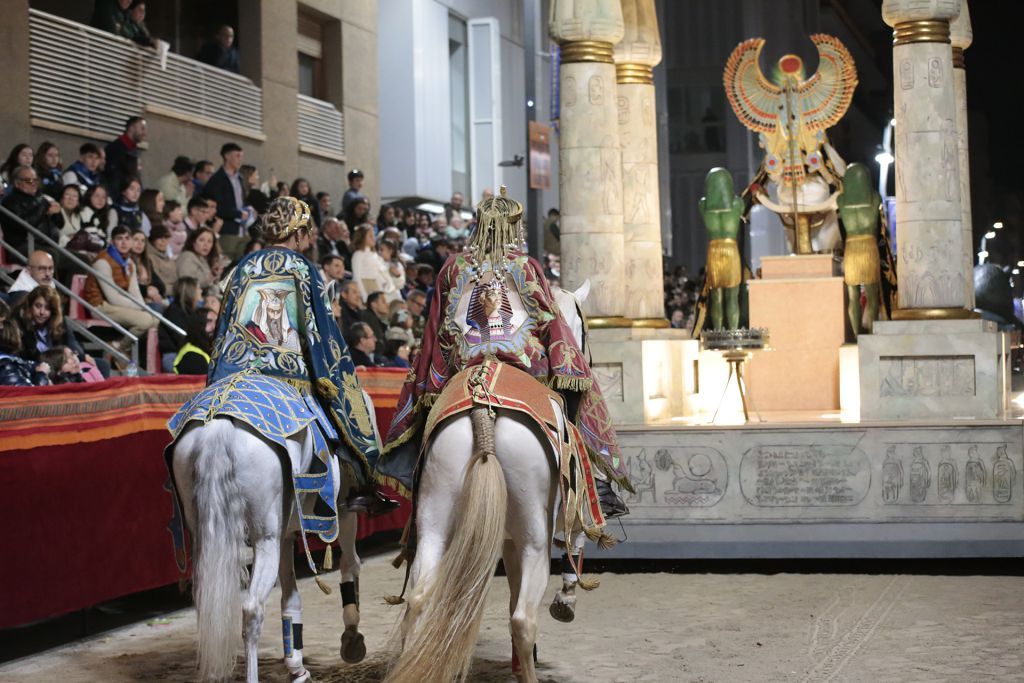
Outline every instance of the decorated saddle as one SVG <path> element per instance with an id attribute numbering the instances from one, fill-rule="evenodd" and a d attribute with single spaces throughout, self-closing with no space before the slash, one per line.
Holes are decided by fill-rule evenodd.
<path id="1" fill-rule="evenodd" d="M 170 473 L 170 458 L 176 441 L 188 425 L 194 422 L 205 424 L 217 417 L 228 417 L 243 422 L 265 439 L 276 444 L 287 454 L 287 440 L 308 427 L 313 440 L 313 456 L 309 464 L 291 461 L 292 480 L 304 543 L 306 533 L 315 533 L 326 543 L 334 542 L 338 534 L 336 481 L 340 480 L 337 460 L 331 457 L 338 434 L 317 401 L 312 396 L 300 394 L 294 387 L 278 379 L 254 373 L 238 373 L 208 386 L 183 405 L 167 424 L 174 440 L 164 451 Z M 172 531 L 180 569 L 184 570 L 184 555 L 177 550 L 185 548 L 180 522 L 172 522 Z M 180 505 L 173 486 L 176 521 L 181 519 Z"/>

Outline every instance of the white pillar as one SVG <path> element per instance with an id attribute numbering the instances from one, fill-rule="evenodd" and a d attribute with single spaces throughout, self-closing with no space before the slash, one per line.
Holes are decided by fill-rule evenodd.
<path id="1" fill-rule="evenodd" d="M 662 54 L 654 0 L 622 0 L 625 36 L 615 47 L 619 132 L 622 149 L 623 202 L 625 259 L 625 317 L 630 318 L 634 326 L 668 327 L 664 309 L 663 267 L 660 211 L 656 107 L 652 68 L 660 62 Z"/>
<path id="2" fill-rule="evenodd" d="M 967 317 L 966 281 L 973 276 L 966 266 L 964 252 L 971 246 L 964 243 L 960 196 L 961 190 L 952 61 L 948 24 L 959 12 L 960 0 L 884 0 L 882 9 L 885 22 L 894 28 L 893 56 L 896 129 L 896 210 L 899 284 L 899 309 L 893 317 L 908 319 L 931 317 Z"/>
<path id="3" fill-rule="evenodd" d="M 959 15 L 951 24 L 952 59 L 956 108 L 956 122 L 959 158 L 961 215 L 966 273 L 973 273 L 974 256 L 973 249 L 973 229 L 970 188 L 968 119 L 964 52 L 972 42 L 973 34 L 968 7 L 968 0 L 961 0 L 961 7 Z M 966 307 L 973 309 L 975 304 L 975 296 L 972 277 L 967 277 L 965 291 Z"/>
<path id="4" fill-rule="evenodd" d="M 593 288 L 584 305 L 588 318 L 602 318 L 605 326 L 629 326 L 629 321 L 623 318 L 625 307 L 622 181 L 622 156 L 619 138 L 613 46 L 623 37 L 622 9 L 618 1 L 552 0 L 549 26 L 550 36 L 560 44 L 560 191 L 561 271 L 563 286 L 573 290 L 589 278 Z"/>

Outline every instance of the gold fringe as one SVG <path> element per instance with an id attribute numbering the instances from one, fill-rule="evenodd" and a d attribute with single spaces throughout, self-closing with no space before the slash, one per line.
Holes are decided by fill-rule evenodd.
<path id="1" fill-rule="evenodd" d="M 301 395 L 308 395 L 312 393 L 312 386 L 309 381 L 300 379 L 285 377 L 280 377 L 275 375 L 274 378 L 288 384 L 297 390 Z"/>
<path id="2" fill-rule="evenodd" d="M 322 565 L 322 570 L 326 572 L 333 569 L 333 555 L 331 546 L 328 544 L 326 548 Z"/>
<path id="3" fill-rule="evenodd" d="M 375 472 L 373 476 L 375 482 L 380 485 L 388 487 L 397 492 L 403 498 L 411 500 L 412 496 L 412 492 L 396 478 L 385 475 Z"/>
<path id="4" fill-rule="evenodd" d="M 315 580 L 318 586 L 325 595 L 330 595 L 332 592 L 332 588 L 324 582 L 320 576 L 316 576 Z"/>
<path id="5" fill-rule="evenodd" d="M 874 235 L 848 235 L 844 249 L 844 282 L 848 285 L 874 284 L 880 282 L 880 261 L 878 248 Z"/>
<path id="6" fill-rule="evenodd" d="M 578 576 L 577 586 L 586 591 L 592 591 L 600 586 L 600 580 L 591 578 L 585 578 L 581 576 Z"/>
<path id="7" fill-rule="evenodd" d="M 730 288 L 740 285 L 742 277 L 741 260 L 736 241 L 732 239 L 712 239 L 708 245 L 706 271 L 706 280 L 709 288 Z"/>
<path id="8" fill-rule="evenodd" d="M 389 596 L 384 596 L 384 600 L 388 605 L 395 606 L 400 605 L 405 603 L 405 599 L 400 596 L 392 595 L 387 595 Z"/>
<path id="9" fill-rule="evenodd" d="M 545 382 L 550 388 L 579 392 L 585 392 L 591 390 L 594 380 L 587 378 L 572 377 L 560 375 L 555 375 Z"/>
<path id="10" fill-rule="evenodd" d="M 632 493 L 636 493 L 631 483 L 625 475 L 621 476 L 615 473 L 599 454 L 595 452 L 587 445 L 587 453 L 590 457 L 591 463 L 595 465 L 609 480 L 617 484 L 623 489 Z"/>

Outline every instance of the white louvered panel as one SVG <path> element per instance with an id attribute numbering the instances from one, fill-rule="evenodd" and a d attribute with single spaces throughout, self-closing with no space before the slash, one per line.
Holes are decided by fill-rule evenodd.
<path id="1" fill-rule="evenodd" d="M 154 52 L 102 31 L 36 10 L 30 10 L 30 109 L 32 117 L 112 136 L 119 135 L 128 116 L 143 114 L 146 105 L 156 105 L 184 116 L 203 119 L 262 134 L 262 99 L 260 89 L 245 78 L 172 53 L 167 56 L 167 68 L 162 71 Z"/>
<path id="2" fill-rule="evenodd" d="M 300 94 L 298 98 L 298 131 L 300 144 L 342 156 L 345 154 L 343 115 L 330 103 Z"/>

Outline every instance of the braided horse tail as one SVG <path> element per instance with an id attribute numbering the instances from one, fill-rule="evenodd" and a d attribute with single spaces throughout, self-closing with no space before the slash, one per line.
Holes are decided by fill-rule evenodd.
<path id="1" fill-rule="evenodd" d="M 468 463 L 462 491 L 452 516 L 454 524 L 448 544 L 439 564 L 420 590 L 418 585 L 409 601 L 408 610 L 419 613 L 414 630 L 407 634 L 403 650 L 386 680 L 391 683 L 420 683 L 424 681 L 466 680 L 477 641 L 486 596 L 504 540 L 507 499 L 505 478 L 495 452 L 494 418 L 489 407 L 471 408 L 470 414 L 473 430 L 473 453 Z"/>

